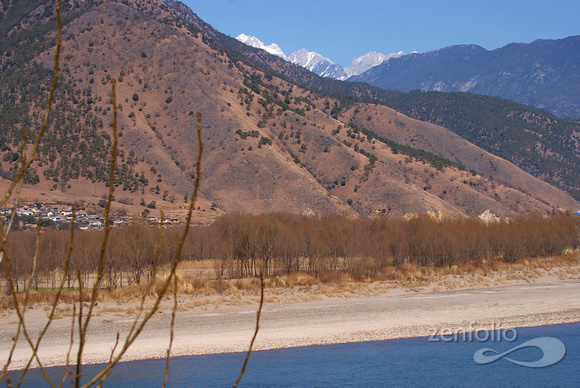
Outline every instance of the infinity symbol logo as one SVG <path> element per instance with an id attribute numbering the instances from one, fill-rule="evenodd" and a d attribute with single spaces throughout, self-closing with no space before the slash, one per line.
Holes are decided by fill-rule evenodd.
<path id="1" fill-rule="evenodd" d="M 550 366 L 555 364 L 562 360 L 566 354 L 566 347 L 560 340 L 550 337 L 540 337 L 528 341 L 501 354 L 492 349 L 486 348 L 481 349 L 476 352 L 473 357 L 476 363 L 484 365 L 494 362 L 501 358 L 505 358 L 506 360 L 518 365 L 531 368 L 538 368 Z M 542 359 L 532 362 L 519 361 L 504 356 L 506 356 L 520 349 L 527 348 L 530 347 L 535 347 L 540 349 L 543 353 Z M 486 355 L 486 353 L 493 353 L 493 355 Z"/>

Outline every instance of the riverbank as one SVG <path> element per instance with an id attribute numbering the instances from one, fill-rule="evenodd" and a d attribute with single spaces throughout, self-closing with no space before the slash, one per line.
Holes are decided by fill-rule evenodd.
<path id="1" fill-rule="evenodd" d="M 566 278 L 551 276 L 544 276 L 532 280 L 512 281 L 506 284 L 447 289 L 442 290 L 436 285 L 421 288 L 391 287 L 386 283 L 368 285 L 366 291 L 358 289 L 332 297 L 317 294 L 315 287 L 296 293 L 305 297 L 291 304 L 285 298 L 274 298 L 270 290 L 262 312 L 259 331 L 254 350 L 380 340 L 411 337 L 430 336 L 437 330 L 483 330 L 580 322 L 580 282 L 577 277 Z M 182 307 L 193 305 L 192 297 L 181 296 L 174 333 L 172 356 L 237 352 L 247 350 L 254 330 L 258 300 L 257 295 L 247 295 L 235 304 L 203 305 L 191 308 Z M 101 306 L 101 312 L 92 319 L 84 359 L 85 363 L 108 362 L 118 332 L 121 338 L 120 347 L 132 323 L 136 304 L 134 301 L 129 307 L 117 302 L 118 308 Z M 169 339 L 172 301 L 167 300 L 124 357 L 123 361 L 165 357 Z M 70 342 L 71 319 L 64 317 L 54 321 L 42 342 L 39 354 L 44 366 L 65 365 Z M 0 321 L 0 358 L 5 361 L 17 327 L 14 315 L 6 315 Z M 37 307 L 28 311 L 26 319 L 28 331 L 33 339 L 46 321 L 46 310 Z M 22 337 L 9 369 L 19 369 L 24 366 L 31 351 Z"/>

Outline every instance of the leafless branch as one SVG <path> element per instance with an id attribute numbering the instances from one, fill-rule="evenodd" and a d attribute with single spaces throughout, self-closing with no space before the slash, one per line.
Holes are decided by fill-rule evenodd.
<path id="1" fill-rule="evenodd" d="M 260 300 L 259 307 L 257 313 L 256 324 L 254 334 L 250 343 L 250 345 L 240 374 L 233 386 L 234 388 L 237 387 L 242 378 L 245 373 L 246 367 L 249 360 L 250 355 L 252 351 L 253 345 L 258 334 L 259 328 L 260 317 L 263 305 L 264 299 L 264 278 L 262 273 L 260 273 L 260 280 L 261 284 L 260 291 Z"/>

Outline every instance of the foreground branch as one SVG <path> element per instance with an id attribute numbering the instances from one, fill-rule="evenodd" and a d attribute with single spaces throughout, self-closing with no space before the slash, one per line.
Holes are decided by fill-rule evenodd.
<path id="1" fill-rule="evenodd" d="M 257 313 L 256 324 L 254 334 L 251 341 L 241 372 L 238 378 L 232 387 L 237 387 L 242 378 L 245 373 L 246 367 L 256 338 L 259 330 L 259 322 L 264 300 L 264 278 L 262 273 L 260 273 L 261 290 L 260 295 L 260 300 L 259 307 Z"/>

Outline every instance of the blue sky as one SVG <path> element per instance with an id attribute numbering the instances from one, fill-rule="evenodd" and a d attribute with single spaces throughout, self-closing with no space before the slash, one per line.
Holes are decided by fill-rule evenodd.
<path id="1" fill-rule="evenodd" d="M 489 50 L 500 48 L 511 42 L 528 43 L 537 39 L 557 39 L 580 34 L 580 0 L 353 0 L 311 1 L 303 0 L 286 1 L 278 0 L 182 0 L 201 18 L 223 33 L 235 37 L 241 33 L 256 36 L 266 44 L 277 43 L 287 55 L 302 48 L 317 52 L 344 66 L 348 66 L 351 60 L 374 50 L 385 54 L 401 51 L 409 52 L 413 51 L 424 52 L 456 44 L 477 44 Z"/>

